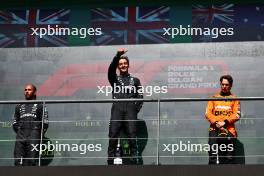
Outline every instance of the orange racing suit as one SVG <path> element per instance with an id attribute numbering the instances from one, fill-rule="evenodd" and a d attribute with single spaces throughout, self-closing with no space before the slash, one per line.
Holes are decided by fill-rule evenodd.
<path id="1" fill-rule="evenodd" d="M 226 123 L 225 128 L 235 137 L 237 137 L 237 134 L 234 123 L 239 120 L 241 115 L 240 110 L 240 102 L 237 100 L 230 100 L 228 101 L 209 101 L 207 105 L 205 116 L 210 123 L 210 126 L 209 131 L 216 130 L 216 125 L 215 127 L 216 122 L 224 122 Z M 216 94 L 211 97 L 216 98 L 235 98 L 236 96 L 231 93 L 231 94 L 227 96 L 223 96 L 219 93 Z"/>

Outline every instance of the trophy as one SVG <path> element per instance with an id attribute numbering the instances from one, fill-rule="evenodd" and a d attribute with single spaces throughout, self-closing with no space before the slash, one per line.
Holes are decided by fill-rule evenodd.
<path id="1" fill-rule="evenodd" d="M 122 148 L 120 144 L 120 139 L 118 139 L 117 148 L 116 147 L 115 157 L 113 163 L 114 161 L 114 165 L 122 165 L 123 163 L 122 159 L 123 153 Z"/>

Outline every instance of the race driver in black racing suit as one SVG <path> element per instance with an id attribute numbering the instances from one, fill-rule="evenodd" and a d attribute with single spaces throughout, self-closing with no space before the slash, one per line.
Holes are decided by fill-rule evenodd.
<path id="1" fill-rule="evenodd" d="M 46 131 L 48 127 L 48 116 L 45 106 L 44 109 L 42 104 L 20 104 L 16 106 L 14 115 L 13 128 L 16 133 L 16 140 L 14 152 L 15 166 L 37 166 L 39 157 L 39 147 L 41 140 L 42 118 L 43 116 L 43 136 Z M 36 100 L 36 93 L 37 89 L 33 84 L 29 84 L 25 86 L 24 93 L 26 100 Z M 44 116 L 42 115 L 44 111 Z"/>
<path id="2" fill-rule="evenodd" d="M 140 110 L 142 106 L 143 102 L 139 101 L 140 102 L 114 102 L 112 106 L 111 113 L 111 119 L 109 129 L 109 135 L 108 158 L 108 164 L 113 164 L 113 159 L 115 155 L 117 144 L 117 138 L 119 138 L 121 129 L 123 129 L 128 138 L 129 148 L 130 146 L 130 151 L 131 159 L 130 157 L 131 164 L 135 164 L 137 148 L 136 143 L 136 130 L 137 114 Z M 114 99 L 143 98 L 143 93 L 138 90 L 142 90 L 141 84 L 139 79 L 131 76 L 128 72 L 129 64 L 129 60 L 127 56 L 121 56 L 128 50 L 123 49 L 119 49 L 116 55 L 110 65 L 108 71 L 108 79 L 111 85 L 113 90 L 112 94 Z M 117 77 L 116 70 L 117 68 L 120 73 Z"/>

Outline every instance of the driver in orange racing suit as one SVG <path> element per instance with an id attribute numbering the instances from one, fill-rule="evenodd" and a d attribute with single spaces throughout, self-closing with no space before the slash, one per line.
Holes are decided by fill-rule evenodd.
<path id="1" fill-rule="evenodd" d="M 240 119 L 240 102 L 237 100 L 230 100 L 228 101 L 209 101 L 207 105 L 205 116 L 207 120 L 208 120 L 210 124 L 209 133 L 209 143 L 210 147 L 209 156 L 209 164 L 230 164 L 234 163 L 234 153 L 235 149 L 234 143 L 236 139 L 237 135 L 234 123 Z M 233 78 L 229 75 L 222 75 L 220 81 L 221 91 L 213 96 L 213 98 L 235 98 L 236 96 L 231 93 L 231 90 L 233 82 Z M 212 150 L 213 145 L 218 145 L 217 152 L 213 151 Z M 225 147 L 221 147 L 224 143 Z M 217 157 L 218 154 L 218 159 Z"/>

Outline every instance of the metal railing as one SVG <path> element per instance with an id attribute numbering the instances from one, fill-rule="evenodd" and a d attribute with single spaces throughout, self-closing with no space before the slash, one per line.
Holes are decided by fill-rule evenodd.
<path id="1" fill-rule="evenodd" d="M 264 97 L 237 97 L 235 98 L 166 98 L 146 99 L 105 99 L 85 100 L 12 100 L 0 101 L 0 104 L 16 104 L 23 103 L 27 104 L 38 103 L 55 104 L 68 103 L 103 103 L 122 102 L 133 102 L 137 101 L 142 102 L 180 102 L 207 101 L 211 101 L 209 100 L 216 101 L 236 100 L 247 101 L 263 101 L 264 99 Z"/>
<path id="2" fill-rule="evenodd" d="M 237 97 L 235 98 L 167 98 L 147 99 L 105 99 L 85 100 L 12 100 L 0 101 L 0 104 L 32 104 L 34 103 L 43 104 L 43 107 L 48 104 L 61 104 L 82 103 L 104 103 L 125 102 L 157 102 L 157 106 L 158 114 L 157 112 L 158 119 L 155 120 L 159 121 L 157 123 L 157 145 L 156 143 L 157 148 L 156 153 L 157 153 L 156 160 L 157 165 L 159 164 L 159 160 L 160 156 L 159 157 L 160 133 L 160 120 L 161 122 L 160 115 L 160 103 L 163 102 L 182 102 L 213 101 L 224 101 L 231 100 L 252 101 L 263 101 L 264 97 Z M 41 135 L 40 144 L 42 144 L 43 126 L 43 119 L 45 118 L 42 118 Z M 41 164 L 41 153 L 39 153 L 39 167 Z M 43 115 L 44 117 L 44 113 L 43 111 Z M 43 110 L 44 112 L 44 107 Z"/>

